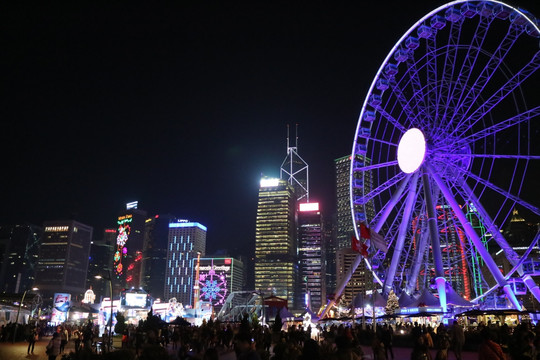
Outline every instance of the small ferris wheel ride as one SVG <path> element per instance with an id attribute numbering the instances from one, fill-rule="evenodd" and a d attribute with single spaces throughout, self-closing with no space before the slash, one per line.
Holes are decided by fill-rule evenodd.
<path id="1" fill-rule="evenodd" d="M 428 288 L 436 289 L 443 311 L 447 311 L 446 295 L 453 290 L 466 299 L 477 302 L 496 290 L 509 306 L 522 309 L 511 281 L 518 278 L 540 302 L 540 290 L 532 277 L 540 274 L 540 261 L 531 259 L 531 251 L 538 241 L 540 233 L 533 235 L 525 250 L 517 253 L 501 231 L 516 208 L 539 218 L 538 199 L 531 198 L 538 181 L 540 158 L 540 101 L 538 97 L 540 74 L 539 22 L 532 14 L 499 1 L 458 1 L 448 3 L 426 14 L 401 37 L 384 60 L 374 78 L 362 107 L 354 140 L 350 174 L 352 215 L 357 237 L 361 237 L 361 227 L 366 226 L 384 237 L 388 250 L 371 246 L 371 255 L 364 260 L 385 295 L 391 292 L 413 294 Z M 513 269 L 503 274 L 490 253 L 497 248 Z M 358 255 L 349 276 L 363 259 Z"/>

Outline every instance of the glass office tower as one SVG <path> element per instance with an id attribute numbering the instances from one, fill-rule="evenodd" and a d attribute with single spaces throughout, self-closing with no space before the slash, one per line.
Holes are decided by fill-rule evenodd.
<path id="1" fill-rule="evenodd" d="M 286 180 L 271 178 L 262 178 L 260 184 L 256 223 L 255 250 L 255 288 L 266 296 L 273 295 L 282 298 L 287 299 L 289 307 L 294 307 L 298 272 L 295 216 L 296 200 L 293 188 Z"/>

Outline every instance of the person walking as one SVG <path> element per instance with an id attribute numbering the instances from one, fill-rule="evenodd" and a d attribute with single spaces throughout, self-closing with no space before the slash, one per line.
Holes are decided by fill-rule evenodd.
<path id="1" fill-rule="evenodd" d="M 46 353 L 48 357 L 48 360 L 56 360 L 57 356 L 60 354 L 61 340 L 60 334 L 56 331 L 46 347 Z"/>
<path id="2" fill-rule="evenodd" d="M 457 321 L 454 321 L 453 324 L 451 332 L 452 344 L 452 348 L 454 353 L 457 360 L 462 360 L 462 350 L 464 345 L 465 339 L 464 331 Z"/>

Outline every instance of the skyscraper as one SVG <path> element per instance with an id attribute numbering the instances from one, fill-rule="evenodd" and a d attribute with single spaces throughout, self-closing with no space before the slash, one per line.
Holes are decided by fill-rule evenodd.
<path id="1" fill-rule="evenodd" d="M 107 277 L 110 273 L 112 277 L 112 260 L 113 252 L 116 248 L 116 229 L 104 229 L 103 238 L 99 240 L 92 241 L 90 252 L 89 262 L 87 276 L 87 288 L 91 287 L 98 301 L 99 301 L 104 297 L 110 297 L 110 290 L 108 282 L 101 279 L 97 279 L 96 276 Z"/>
<path id="2" fill-rule="evenodd" d="M 4 225 L 0 226 L 0 292 L 15 293 L 23 292 L 32 287 L 35 279 L 35 274 L 42 234 L 42 228 L 38 226 L 29 224 L 18 224 L 16 225 Z"/>
<path id="3" fill-rule="evenodd" d="M 336 172 L 336 180 L 337 230 L 337 243 L 338 249 L 346 248 L 350 248 L 351 244 L 351 236 L 354 235 L 354 228 L 351 209 L 350 178 L 351 156 L 349 155 L 334 160 Z M 364 222 L 369 226 L 369 222 L 375 217 L 375 211 L 373 201 L 369 201 L 364 205 L 354 205 L 364 207 L 360 212 L 365 213 L 365 218 Z M 371 171 L 363 180 L 363 187 L 365 192 L 371 191 L 372 185 L 372 180 Z M 359 161 L 365 161 L 368 165 L 371 161 L 361 155 L 356 155 Z"/>
<path id="4" fill-rule="evenodd" d="M 324 258 L 325 249 L 323 239 L 322 217 L 318 202 L 312 202 L 310 203 L 300 203 L 298 214 L 298 239 L 299 245 L 298 250 L 299 262 L 300 266 L 301 292 L 304 298 L 304 306 L 310 306 L 313 311 L 317 312 L 326 299 L 326 272 Z"/>
<path id="5" fill-rule="evenodd" d="M 298 271 L 297 259 L 296 224 L 295 220 L 296 198 L 293 188 L 286 180 L 270 178 L 262 178 L 260 183 L 256 222 L 255 247 L 255 289 L 266 294 L 270 294 L 287 299 L 290 307 L 296 305 L 295 300 Z"/>
<path id="6" fill-rule="evenodd" d="M 336 276 L 336 285 L 340 283 L 341 278 L 348 269 L 358 254 L 351 251 L 351 237 L 355 235 L 351 209 L 350 194 L 350 178 L 351 156 L 348 155 L 334 160 L 336 172 Z M 352 292 L 358 293 L 357 289 L 360 290 L 359 284 L 373 279 L 371 274 L 365 275 L 365 262 L 362 261 L 349 282 L 344 291 L 344 300 L 350 303 L 353 297 Z M 366 214 L 365 223 L 369 225 L 369 221 L 375 216 L 373 202 L 369 201 L 365 206 L 362 212 Z M 371 188 L 372 184 L 371 174 L 364 180 L 365 188 L 368 192 Z M 365 159 L 360 155 L 356 155 L 369 163 L 369 159 Z"/>
<path id="7" fill-rule="evenodd" d="M 167 254 L 166 282 L 164 288 L 164 298 L 166 302 L 172 298 L 176 298 L 178 302 L 183 304 L 184 306 L 193 305 L 193 290 L 194 268 L 198 253 L 204 256 L 206 249 L 206 238 L 207 228 L 203 225 L 197 222 L 190 222 L 186 220 L 178 220 L 178 222 L 168 224 L 169 228 Z"/>
<path id="8" fill-rule="evenodd" d="M 169 224 L 175 220 L 174 216 L 166 214 L 167 215 L 156 215 L 147 219 L 145 223 L 144 242 L 142 269 L 143 278 L 142 283 L 143 288 L 155 299 L 164 299 L 164 294 L 167 264 L 167 250 L 169 238 Z"/>
<path id="9" fill-rule="evenodd" d="M 144 244 L 144 226 L 147 215 L 146 211 L 137 209 L 137 202 L 126 204 L 126 210 L 119 215 L 117 219 L 117 236 L 113 261 L 114 274 L 117 280 L 113 282 L 121 288 L 139 288 L 141 284 L 142 256 Z"/>
<path id="10" fill-rule="evenodd" d="M 74 297 L 79 295 L 82 299 L 82 295 L 86 290 L 85 286 L 93 228 L 84 224 L 71 220 L 65 221 L 52 221 L 44 223 L 44 234 L 39 254 L 38 264 L 36 270 L 36 279 L 34 285 L 39 288 L 44 297 L 51 297 L 55 293 L 69 293 Z"/>

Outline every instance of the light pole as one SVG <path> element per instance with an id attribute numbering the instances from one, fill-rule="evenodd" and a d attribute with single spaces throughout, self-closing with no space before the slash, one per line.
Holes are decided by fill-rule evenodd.
<path id="1" fill-rule="evenodd" d="M 110 353 L 110 351 L 112 340 L 112 332 L 113 312 L 113 300 L 112 279 L 110 271 L 110 270 L 107 270 L 108 277 L 104 277 L 100 275 L 96 275 L 95 278 L 98 279 L 102 279 L 107 280 L 109 281 L 110 293 L 110 317 L 109 322 L 110 320 L 109 330 L 109 334 L 108 349 Z"/>
<path id="2" fill-rule="evenodd" d="M 15 327 L 14 329 L 12 343 L 14 343 L 16 338 L 18 326 L 18 320 L 23 302 L 24 302 L 25 297 L 28 290 L 25 290 L 22 297 L 21 301 L 20 301 L 16 317 L 15 322 Z M 32 288 L 31 290 L 35 291 L 40 290 L 37 288 Z"/>

